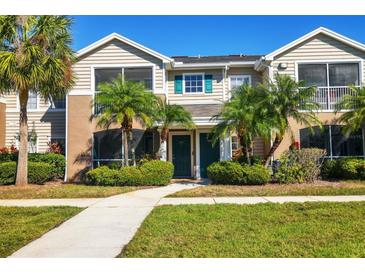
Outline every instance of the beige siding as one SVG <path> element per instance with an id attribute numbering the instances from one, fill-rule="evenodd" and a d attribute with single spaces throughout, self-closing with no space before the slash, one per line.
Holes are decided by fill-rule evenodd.
<path id="1" fill-rule="evenodd" d="M 81 57 L 79 61 L 74 66 L 74 72 L 77 79 L 76 84 L 73 89 L 76 91 L 86 91 L 90 92 L 92 87 L 91 79 L 92 70 L 92 66 L 97 65 L 135 65 L 155 65 L 155 91 L 163 91 L 163 68 L 162 61 L 142 51 L 122 42 L 114 40 Z"/>
<path id="2" fill-rule="evenodd" d="M 221 103 L 221 100 L 223 100 L 223 69 L 214 69 L 210 70 L 190 70 L 168 71 L 168 99 L 170 103 L 183 104 L 214 104 Z M 174 94 L 174 83 L 175 75 L 181 75 L 189 73 L 200 73 L 211 74 L 213 77 L 213 92 L 211 93 L 180 94 Z"/>
<path id="3" fill-rule="evenodd" d="M 44 111 L 46 112 L 28 112 L 28 119 L 29 131 L 32 127 L 34 122 L 36 131 L 38 138 L 37 144 L 38 148 L 38 152 L 45 152 L 48 148 L 49 137 L 65 137 L 65 112 Z M 6 145 L 16 144 L 16 137 L 19 130 L 19 112 L 6 112 Z"/>
<path id="4" fill-rule="evenodd" d="M 316 36 L 285 52 L 276 57 L 272 64 L 274 73 L 288 74 L 293 77 L 297 77 L 295 67 L 296 62 L 305 61 L 337 60 L 357 60 L 365 58 L 365 53 L 340 42 L 322 34 Z M 287 63 L 287 67 L 285 70 L 277 68 L 280 62 Z M 362 82 L 365 80 L 363 76 Z M 364 70 L 364 66 L 362 69 Z"/>
<path id="5" fill-rule="evenodd" d="M 14 111 L 18 109 L 19 108 L 18 103 L 18 97 L 17 93 L 14 92 L 14 93 L 5 94 L 3 97 L 5 101 L 7 106 L 7 110 Z M 38 111 L 46 111 L 50 106 L 49 102 L 48 102 L 40 97 L 38 99 Z"/>
<path id="6" fill-rule="evenodd" d="M 5 146 L 5 142 L 6 126 L 6 105 L 5 103 L 0 101 L 0 148 L 4 146 Z"/>

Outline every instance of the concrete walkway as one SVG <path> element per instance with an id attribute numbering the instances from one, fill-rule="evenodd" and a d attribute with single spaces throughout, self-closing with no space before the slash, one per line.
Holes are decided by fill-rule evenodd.
<path id="1" fill-rule="evenodd" d="M 69 199 L 8 199 L 0 200 L 0 206 L 17 206 L 21 207 L 38 206 L 64 206 L 83 207 L 88 207 L 100 201 L 106 199 L 104 198 L 71 198 Z"/>
<path id="2" fill-rule="evenodd" d="M 195 204 L 254 204 L 272 202 L 276 203 L 295 202 L 342 202 L 361 201 L 365 201 L 365 195 L 355 195 L 351 196 L 289 196 L 267 197 L 261 196 L 263 197 L 204 197 L 170 198 L 164 198 L 159 201 L 158 205 L 172 205 Z"/>
<path id="3" fill-rule="evenodd" d="M 122 249 L 132 238 L 143 221 L 151 211 L 158 203 L 161 198 L 174 192 L 199 186 L 198 184 L 187 184 L 177 183 L 163 187 L 140 190 L 114 196 L 97 201 L 80 213 L 44 235 L 38 239 L 25 246 L 11 255 L 10 257 L 45 258 L 49 257 L 58 258 L 84 258 L 88 257 L 101 258 L 112 258 L 118 255 Z"/>

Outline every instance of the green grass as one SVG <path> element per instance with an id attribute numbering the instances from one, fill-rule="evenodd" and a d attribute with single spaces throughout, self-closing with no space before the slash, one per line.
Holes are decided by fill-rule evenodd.
<path id="1" fill-rule="evenodd" d="M 8 186 L 0 186 L 0 199 L 29 199 L 52 198 L 101 198 L 124 193 L 141 189 L 147 187 L 137 187 L 125 186 L 121 187 L 113 186 L 91 186 L 87 185 L 67 184 L 51 184 L 49 185 L 29 185 L 24 187 Z"/>
<path id="2" fill-rule="evenodd" d="M 294 203 L 276 204 L 272 203 L 252 205 L 200 205 L 162 206 L 154 209 L 144 222 L 133 239 L 121 253 L 120 257 L 365 257 L 365 202 L 333 203 L 313 202 L 311 203 Z"/>
<path id="3" fill-rule="evenodd" d="M 210 185 L 187 190 L 182 190 L 171 195 L 168 197 L 214 197 L 237 196 L 295 196 L 318 195 L 322 195 L 326 196 L 333 195 L 365 195 L 365 181 L 344 181 L 332 182 L 322 181 L 311 184 L 270 184 L 259 186 L 246 186 L 224 185 Z"/>
<path id="4" fill-rule="evenodd" d="M 30 242 L 38 238 L 45 233 L 81 211 L 81 208 L 69 207 L 0 207 L 0 257 L 6 257 Z"/>

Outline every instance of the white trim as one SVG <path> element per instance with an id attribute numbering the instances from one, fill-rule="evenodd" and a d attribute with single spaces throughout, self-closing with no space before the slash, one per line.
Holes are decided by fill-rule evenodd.
<path id="1" fill-rule="evenodd" d="M 35 148 L 35 152 L 31 152 L 29 151 L 29 147 L 30 141 L 28 141 L 28 153 L 38 153 L 39 151 L 38 147 L 39 145 L 39 136 L 37 136 Z M 19 140 L 17 139 L 15 139 L 15 146 L 18 150 L 19 148 Z"/>
<path id="2" fill-rule="evenodd" d="M 45 110 L 41 110 L 40 105 L 40 97 L 38 93 L 36 91 L 35 94 L 36 92 L 37 102 L 37 108 L 35 109 L 29 109 L 27 106 L 27 113 L 34 112 L 45 112 Z M 19 112 L 20 110 L 20 103 L 19 98 L 19 94 L 17 91 L 16 96 L 16 111 Z M 27 104 L 28 106 L 29 98 L 29 93 L 33 91 L 28 91 L 28 100 Z"/>
<path id="3" fill-rule="evenodd" d="M 72 91 L 68 93 L 68 96 L 92 96 L 93 94 L 93 92 L 88 90 L 84 90 L 86 91 Z"/>
<path id="4" fill-rule="evenodd" d="M 252 76 L 249 74 L 238 74 L 236 75 L 232 74 L 234 75 L 229 75 L 228 78 L 229 86 L 229 90 L 233 89 L 231 87 L 231 78 L 234 77 L 240 77 L 247 78 L 250 80 L 248 81 L 250 86 L 252 85 Z"/>
<path id="5" fill-rule="evenodd" d="M 79 58 L 83 55 L 107 43 L 115 39 L 134 47 L 151 55 L 159 59 L 163 60 L 163 62 L 170 62 L 174 61 L 172 59 L 153 50 L 146 47 L 127 38 L 116 33 L 111 33 L 111 34 L 93 43 L 78 51 L 76 55 Z"/>
<path id="6" fill-rule="evenodd" d="M 191 177 L 194 177 L 194 173 L 193 156 L 193 143 L 194 145 L 193 138 L 193 132 L 191 131 L 171 131 L 169 132 L 168 141 L 168 160 L 171 162 L 173 162 L 172 155 L 172 136 L 175 135 L 189 135 L 190 137 L 190 152 L 191 170 Z"/>
<path id="7" fill-rule="evenodd" d="M 190 68 L 200 68 L 198 69 L 207 68 L 220 68 L 228 66 L 237 67 L 252 67 L 254 66 L 256 61 L 245 61 L 235 62 L 231 61 L 233 62 L 228 62 L 202 63 L 190 63 L 174 62 L 173 65 L 174 70 Z"/>
<path id="8" fill-rule="evenodd" d="M 362 51 L 365 51 L 365 45 L 358 42 L 342 35 L 326 28 L 322 27 L 320 27 L 309 33 L 278 49 L 266 55 L 265 58 L 266 60 L 271 61 L 278 55 L 307 40 L 319 34 L 324 34 L 330 37 Z"/>
<path id="9" fill-rule="evenodd" d="M 66 111 L 65 124 L 65 169 L 64 182 L 68 181 L 67 180 L 68 170 L 68 111 Z M 68 110 L 68 100 L 69 94 L 66 94 L 66 110 Z"/>
<path id="10" fill-rule="evenodd" d="M 198 72 L 200 73 L 184 73 L 182 74 L 183 78 L 183 93 L 181 94 L 194 95 L 198 95 L 205 94 L 205 74 L 203 71 L 202 73 Z M 201 75 L 202 77 L 202 90 L 201 92 L 195 91 L 197 92 L 185 92 L 185 76 L 188 75 Z M 212 80 L 213 82 L 213 79 Z"/>

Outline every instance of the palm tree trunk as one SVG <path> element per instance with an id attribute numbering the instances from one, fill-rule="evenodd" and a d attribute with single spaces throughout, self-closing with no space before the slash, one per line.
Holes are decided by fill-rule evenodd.
<path id="1" fill-rule="evenodd" d="M 247 141 L 246 140 L 245 146 L 246 144 L 245 151 L 246 157 L 248 165 L 251 165 L 251 158 L 249 145 Z"/>
<path id="2" fill-rule="evenodd" d="M 19 94 L 20 111 L 19 126 L 19 147 L 18 158 L 16 178 L 16 183 L 15 181 L 16 186 L 22 186 L 27 185 L 28 181 L 27 179 L 28 171 L 28 120 L 27 113 L 28 91 L 23 89 Z"/>
<path id="3" fill-rule="evenodd" d="M 160 160 L 165 161 L 167 160 L 167 142 L 168 130 L 167 128 L 163 128 L 161 131 L 160 143 L 159 154 Z"/>
<path id="4" fill-rule="evenodd" d="M 129 155 L 128 140 L 129 139 L 128 132 L 125 128 L 123 131 L 124 135 L 123 137 L 124 141 L 124 162 L 125 166 L 129 166 L 129 157 L 128 157 Z"/>
<path id="5" fill-rule="evenodd" d="M 275 139 L 265 160 L 265 167 L 267 167 L 269 165 L 271 158 L 276 150 L 278 148 L 281 143 L 283 139 L 283 137 L 281 136 L 276 135 Z"/>

